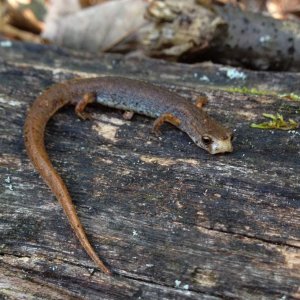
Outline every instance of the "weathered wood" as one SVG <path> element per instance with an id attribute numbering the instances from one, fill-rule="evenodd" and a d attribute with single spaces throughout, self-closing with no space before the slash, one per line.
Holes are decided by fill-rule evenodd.
<path id="1" fill-rule="evenodd" d="M 261 131 L 249 128 L 251 122 L 260 120 L 262 112 L 272 113 L 285 109 L 285 115 L 299 120 L 299 103 L 274 96 L 262 96 L 235 94 L 211 88 L 215 85 L 223 89 L 227 86 L 256 86 L 275 91 L 299 93 L 299 74 L 262 73 L 245 71 L 245 79 L 230 80 L 227 71 L 219 66 L 207 64 L 193 66 L 165 63 L 160 61 L 129 59 L 117 55 L 86 56 L 51 47 L 15 43 L 9 48 L 0 47 L 0 163 L 1 167 L 0 254 L 0 296 L 9 299 L 29 298 L 42 299 L 238 299 L 285 299 L 300 298 L 299 164 L 300 144 L 300 132 Z M 40 92 L 52 83 L 76 76 L 92 76 L 97 75 L 120 75 L 148 80 L 169 87 L 190 98 L 205 93 L 210 99 L 207 109 L 214 116 L 236 130 L 235 152 L 229 155 L 211 156 L 195 146 L 186 135 L 170 126 L 165 126 L 161 138 L 150 135 L 153 120 L 136 115 L 132 121 L 124 121 L 119 111 L 96 107 L 90 108 L 95 120 L 83 122 L 76 118 L 72 108 L 65 108 L 50 121 L 46 135 L 47 148 L 55 166 L 66 181 L 88 235 L 99 254 L 117 274 L 111 278 L 93 269 L 94 265 L 83 250 L 71 230 L 61 208 L 30 164 L 23 145 L 22 131 L 26 110 Z"/>
<path id="2" fill-rule="evenodd" d="M 203 1 L 189 0 L 181 1 L 167 0 L 163 1 L 157 0 L 150 3 L 146 10 L 146 17 L 150 22 L 146 28 L 142 27 L 140 31 L 141 44 L 145 45 L 144 52 L 151 56 L 168 58 L 178 61 L 193 62 L 209 60 L 214 62 L 246 67 L 258 70 L 280 70 L 299 71 L 300 61 L 300 41 L 299 36 L 300 26 L 298 22 L 277 20 L 273 18 L 265 16 L 260 13 L 255 13 L 244 11 L 233 5 L 203 5 Z"/>

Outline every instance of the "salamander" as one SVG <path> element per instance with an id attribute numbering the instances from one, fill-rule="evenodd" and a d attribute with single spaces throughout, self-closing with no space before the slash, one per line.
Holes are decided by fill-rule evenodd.
<path id="1" fill-rule="evenodd" d="M 81 119 L 86 119 L 85 107 L 90 103 L 98 103 L 102 105 L 135 113 L 155 118 L 154 131 L 158 133 L 161 125 L 165 122 L 169 122 L 188 134 L 195 144 L 212 154 L 228 152 L 232 152 L 232 131 L 224 127 L 206 113 L 202 108 L 204 101 L 197 101 L 195 105 L 190 101 L 177 94 L 159 86 L 137 80 L 119 77 L 108 77 L 88 78 L 86 79 L 75 79 L 55 84 L 43 92 L 34 102 L 28 112 L 24 127 L 24 139 L 27 152 L 32 164 L 55 195 L 62 207 L 69 221 L 81 244 L 89 256 L 104 273 L 111 274 L 110 270 L 99 257 L 90 243 L 79 219 L 66 185 L 51 163 L 45 148 L 44 139 L 45 128 L 48 121 L 58 110 L 66 105 L 75 105 L 75 112 Z"/>

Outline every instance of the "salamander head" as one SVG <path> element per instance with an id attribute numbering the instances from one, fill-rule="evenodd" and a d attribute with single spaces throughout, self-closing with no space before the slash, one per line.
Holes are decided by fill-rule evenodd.
<path id="1" fill-rule="evenodd" d="M 211 154 L 223 153 L 228 152 L 232 152 L 233 148 L 232 144 L 233 134 L 231 130 L 226 128 L 209 116 L 203 111 L 196 110 L 192 115 L 189 123 L 185 126 L 184 130 L 198 146 L 206 150 Z"/>
<path id="2" fill-rule="evenodd" d="M 212 134 L 206 134 L 201 137 L 201 140 L 194 141 L 197 145 L 206 150 L 211 154 L 216 154 L 220 153 L 231 152 L 233 151 L 232 140 L 232 134 L 228 134 L 224 135 L 221 137 L 217 137 L 216 135 Z"/>

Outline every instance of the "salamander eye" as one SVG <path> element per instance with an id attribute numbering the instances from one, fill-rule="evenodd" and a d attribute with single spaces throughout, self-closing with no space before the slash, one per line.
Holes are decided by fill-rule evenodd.
<path id="1" fill-rule="evenodd" d="M 235 140 L 234 139 L 234 134 L 232 134 L 230 138 L 231 141 Z"/>
<path id="2" fill-rule="evenodd" d="M 211 138 L 207 136 L 203 136 L 202 138 L 202 142 L 206 145 L 210 145 L 212 143 L 212 139 Z"/>

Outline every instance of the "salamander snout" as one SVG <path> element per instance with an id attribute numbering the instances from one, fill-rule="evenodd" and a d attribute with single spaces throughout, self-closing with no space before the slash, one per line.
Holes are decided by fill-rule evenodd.
<path id="1" fill-rule="evenodd" d="M 222 137 L 223 138 L 216 137 L 212 135 L 207 134 L 202 136 L 201 139 L 193 139 L 196 144 L 207 151 L 211 154 L 216 154 L 221 153 L 232 152 L 233 150 L 232 141 L 233 137 L 232 133 L 227 135 Z"/>
<path id="2" fill-rule="evenodd" d="M 223 153 L 228 152 L 232 152 L 233 150 L 233 148 L 231 138 L 228 138 L 224 140 L 217 140 L 213 141 L 208 151 L 212 154 Z"/>

